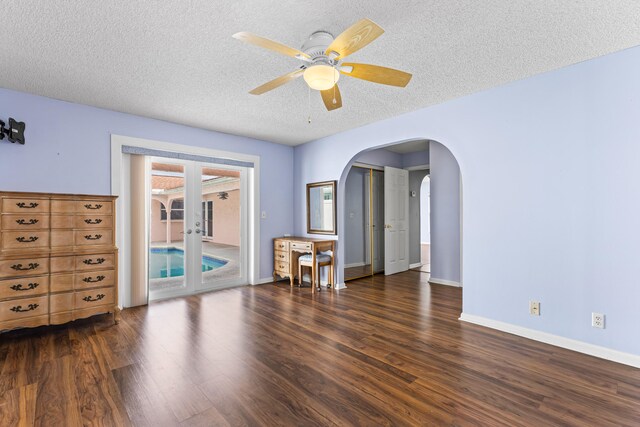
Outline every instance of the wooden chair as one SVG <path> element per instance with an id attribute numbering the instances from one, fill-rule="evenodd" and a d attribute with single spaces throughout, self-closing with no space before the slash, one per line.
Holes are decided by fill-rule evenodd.
<path id="1" fill-rule="evenodd" d="M 303 267 L 311 267 L 311 283 L 312 289 L 316 288 L 320 289 L 320 267 L 330 267 L 328 278 L 328 287 L 330 288 L 333 284 L 333 255 L 330 250 L 329 253 L 323 252 L 316 254 L 316 266 L 313 267 L 312 254 L 306 254 L 299 257 L 298 262 L 298 276 L 300 285 L 302 285 L 303 279 Z"/>

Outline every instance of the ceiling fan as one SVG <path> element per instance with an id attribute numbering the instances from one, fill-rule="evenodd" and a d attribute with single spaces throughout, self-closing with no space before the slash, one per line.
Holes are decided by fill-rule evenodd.
<path id="1" fill-rule="evenodd" d="M 296 70 L 268 82 L 251 90 L 250 94 L 259 95 L 274 89 L 303 76 L 306 83 L 312 89 L 320 91 L 324 104 L 329 111 L 342 107 L 342 100 L 337 84 L 341 74 L 381 84 L 404 87 L 408 84 L 412 76 L 411 74 L 391 68 L 367 64 L 342 62 L 344 58 L 363 48 L 384 33 L 383 29 L 369 19 L 362 19 L 347 29 L 336 38 L 331 34 L 325 31 L 316 31 L 305 41 L 300 50 L 279 43 L 247 32 L 240 32 L 233 35 L 235 39 L 302 60 L 303 64 Z"/>

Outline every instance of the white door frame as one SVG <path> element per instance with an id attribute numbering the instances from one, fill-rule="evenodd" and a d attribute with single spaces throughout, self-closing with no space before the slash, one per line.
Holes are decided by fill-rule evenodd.
<path id="1" fill-rule="evenodd" d="M 131 274 L 130 265 L 130 238 L 126 230 L 130 230 L 130 218 L 124 213 L 128 211 L 129 203 L 129 155 L 122 153 L 122 146 L 129 146 L 202 156 L 225 158 L 253 163 L 254 167 L 248 169 L 247 178 L 249 203 L 247 207 L 248 221 L 248 246 L 247 250 L 248 260 L 248 282 L 253 285 L 259 283 L 260 260 L 260 156 L 225 151 L 120 135 L 111 134 L 111 194 L 118 197 L 116 205 L 116 244 L 119 248 L 118 263 L 119 267 L 118 272 L 118 304 L 121 308 L 130 306 L 130 298 L 131 294 L 130 281 Z"/>

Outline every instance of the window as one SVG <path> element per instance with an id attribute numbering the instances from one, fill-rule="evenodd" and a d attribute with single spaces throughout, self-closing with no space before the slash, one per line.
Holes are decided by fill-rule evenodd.
<path id="1" fill-rule="evenodd" d="M 171 220 L 184 220 L 184 199 L 176 199 L 171 201 Z M 160 220 L 167 220 L 167 213 L 165 205 L 161 202 Z"/>
<path id="2" fill-rule="evenodd" d="M 171 220 L 183 220 L 184 218 L 184 199 L 176 199 L 171 201 Z"/>

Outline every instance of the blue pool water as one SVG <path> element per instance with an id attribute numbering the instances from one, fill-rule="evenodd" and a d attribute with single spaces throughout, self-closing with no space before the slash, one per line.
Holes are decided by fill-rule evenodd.
<path id="1" fill-rule="evenodd" d="M 184 276 L 184 250 L 176 248 L 151 248 L 149 256 L 149 278 L 151 279 Z M 207 256 L 202 256 L 202 271 L 204 272 L 216 269 L 225 265 L 227 261 Z"/>

